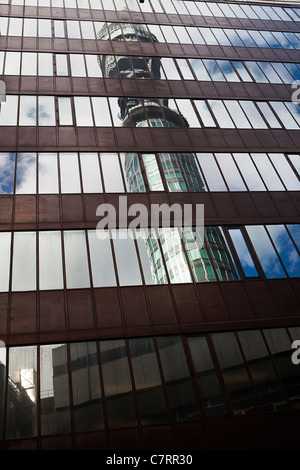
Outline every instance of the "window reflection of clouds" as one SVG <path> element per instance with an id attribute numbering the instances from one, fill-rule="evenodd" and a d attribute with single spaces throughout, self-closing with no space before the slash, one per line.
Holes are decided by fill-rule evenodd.
<path id="1" fill-rule="evenodd" d="M 14 190 L 14 182 L 15 160 L 15 153 L 0 153 L 0 194 L 12 194 Z"/>
<path id="2" fill-rule="evenodd" d="M 270 240 L 264 227 L 262 226 L 246 226 L 246 229 L 256 252 L 265 274 L 267 278 L 285 278 L 286 275 L 273 246 Z"/>
<path id="3" fill-rule="evenodd" d="M 299 254 L 296 250 L 284 226 L 282 225 L 268 225 L 267 229 L 271 236 L 277 250 L 290 277 L 296 277 L 300 276 L 300 271 Z"/>
<path id="4" fill-rule="evenodd" d="M 255 266 L 243 236 L 240 229 L 229 229 L 229 233 L 233 242 L 235 248 L 237 252 L 239 260 L 242 266 L 244 273 L 246 277 L 257 277 L 258 273 Z"/>
<path id="5" fill-rule="evenodd" d="M 18 153 L 17 158 L 16 186 L 16 194 L 36 194 L 36 153 Z"/>

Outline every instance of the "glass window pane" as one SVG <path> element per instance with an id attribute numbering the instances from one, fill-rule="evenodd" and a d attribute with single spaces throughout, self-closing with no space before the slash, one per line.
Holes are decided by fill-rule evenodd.
<path id="1" fill-rule="evenodd" d="M 175 64 L 172 58 L 162 58 L 161 61 L 161 63 L 164 69 L 167 79 L 176 80 L 180 80 L 180 77 Z"/>
<path id="2" fill-rule="evenodd" d="M 194 80 L 194 77 L 191 71 L 187 61 L 186 59 L 175 59 L 177 63 L 179 69 L 181 73 L 184 80 L 190 80 L 188 79 Z"/>
<path id="3" fill-rule="evenodd" d="M 0 155 L 0 194 L 13 194 L 14 190 L 15 168 L 15 153 L 10 153 L 2 152 Z"/>
<path id="4" fill-rule="evenodd" d="M 261 112 L 271 128 L 280 128 L 282 127 L 278 120 L 277 119 L 274 114 L 271 110 L 267 102 L 256 102 L 257 106 L 260 108 Z"/>
<path id="5" fill-rule="evenodd" d="M 0 292 L 7 292 L 9 289 L 9 278 L 10 268 L 11 246 L 11 232 L 0 232 L 0 257 L 1 261 L 0 276 Z M 0 402 L 0 414 L 1 412 L 1 400 Z"/>
<path id="6" fill-rule="evenodd" d="M 212 116 L 211 112 L 210 112 L 206 103 L 204 100 L 194 100 L 194 104 L 195 104 L 202 122 L 205 127 L 216 127 L 216 124 Z"/>
<path id="7" fill-rule="evenodd" d="M 195 420 L 199 419 L 199 412 L 191 381 L 191 379 L 180 337 L 176 336 L 169 336 L 167 337 L 158 337 L 157 340 L 164 378 L 166 384 L 168 397 L 173 419 L 175 422 Z"/>
<path id="8" fill-rule="evenodd" d="M 164 266 L 162 253 L 156 236 L 152 229 L 143 229 L 139 231 L 136 231 L 137 235 L 137 242 L 139 254 L 141 261 L 144 278 L 146 285 L 167 284 L 168 282 Z"/>
<path id="9" fill-rule="evenodd" d="M 201 59 L 188 59 L 196 75 L 196 77 L 198 80 L 207 81 L 211 81 L 211 79 Z"/>
<path id="10" fill-rule="evenodd" d="M 136 416 L 132 390 L 132 386 L 126 348 L 124 340 L 113 340 L 109 341 L 100 341 L 101 360 L 105 397 L 106 410 L 109 428 L 115 428 L 131 426 L 136 426 Z"/>
<path id="11" fill-rule="evenodd" d="M 264 191 L 266 190 L 265 186 L 250 157 L 248 153 L 234 153 L 233 156 L 242 175 L 250 191 Z"/>
<path id="12" fill-rule="evenodd" d="M 285 278 L 286 275 L 270 240 L 264 227 L 256 225 L 258 226 L 246 226 L 247 231 L 260 262 L 267 278 Z"/>
<path id="13" fill-rule="evenodd" d="M 284 191 L 285 189 L 277 174 L 272 165 L 266 154 L 251 154 L 253 160 L 265 183 L 267 187 L 270 191 Z"/>
<path id="14" fill-rule="evenodd" d="M 235 30 L 223 28 L 223 30 L 226 34 L 231 42 L 233 46 L 238 47 L 244 47 L 244 45 L 242 41 Z"/>
<path id="15" fill-rule="evenodd" d="M 141 285 L 142 283 L 138 260 L 134 242 L 130 230 L 124 229 L 119 229 L 116 236 L 114 235 L 113 242 L 117 266 L 119 282 L 121 286 L 132 285 Z"/>
<path id="16" fill-rule="evenodd" d="M 158 363 L 152 338 L 138 338 L 129 340 L 129 344 L 136 391 L 139 411 L 142 424 L 147 425 L 166 422 L 169 421 L 167 410 Z M 151 374 L 147 373 L 151 370 Z"/>
<path id="17" fill-rule="evenodd" d="M 55 105 L 54 100 L 54 96 L 39 96 L 38 99 L 38 125 L 41 126 L 56 126 Z"/>
<path id="18" fill-rule="evenodd" d="M 8 35 L 11 36 L 20 36 L 22 35 L 22 31 L 23 19 L 21 18 L 15 18 L 11 17 L 9 22 Z"/>
<path id="19" fill-rule="evenodd" d="M 104 421 L 102 403 L 100 379 L 97 352 L 97 343 L 91 342 L 71 343 L 70 348 L 71 355 L 72 387 L 74 412 L 75 430 L 77 432 L 93 431 L 104 428 Z"/>
<path id="20" fill-rule="evenodd" d="M 90 287 L 90 283 L 88 263 L 86 243 L 85 232 L 81 229 L 76 231 L 64 231 L 64 246 L 66 270 L 66 283 L 68 289 L 77 288 L 86 288 Z"/>
<path id="21" fill-rule="evenodd" d="M 207 69 L 213 81 L 225 81 L 225 78 L 222 73 L 218 66 L 216 61 L 211 59 L 203 59 L 203 62 Z"/>
<path id="22" fill-rule="evenodd" d="M 230 153 L 216 153 L 215 156 L 218 163 L 225 178 L 226 182 L 228 186 L 231 191 L 246 191 L 246 187 L 236 166 L 232 157 Z"/>
<path id="23" fill-rule="evenodd" d="M 38 72 L 39 76 L 53 76 L 53 57 L 52 53 L 39 53 L 38 56 Z"/>
<path id="24" fill-rule="evenodd" d="M 218 41 L 217 40 L 213 34 L 211 29 L 202 27 L 200 27 L 198 28 L 206 43 L 206 44 L 211 45 L 218 45 Z"/>
<path id="25" fill-rule="evenodd" d="M 251 73 L 257 83 L 268 83 L 269 81 L 267 77 L 266 77 L 261 69 L 256 62 L 250 61 L 245 61 L 244 63 L 248 69 Z"/>
<path id="26" fill-rule="evenodd" d="M 98 154 L 89 152 L 90 153 L 80 153 L 80 162 L 82 178 L 83 188 L 84 193 L 99 193 L 103 192 L 101 177 L 98 158 Z"/>
<path id="27" fill-rule="evenodd" d="M 239 101 L 240 106 L 242 107 L 253 128 L 258 129 L 265 129 L 267 128 L 267 124 L 266 124 L 252 101 L 246 101 L 240 100 L 242 101 Z"/>
<path id="28" fill-rule="evenodd" d="M 98 230 L 88 230 L 88 237 L 90 254 L 92 273 L 93 283 L 93 287 L 102 287 L 115 286 L 116 284 L 115 272 L 114 267 L 110 239 L 108 231 L 102 230 L 96 229 Z"/>
<path id="29" fill-rule="evenodd" d="M 38 28 L 39 34 L 38 32 L 39 37 L 50 38 L 52 37 L 52 33 L 51 20 L 45 19 L 38 19 Z"/>
<path id="30" fill-rule="evenodd" d="M 142 172 L 139 161 L 139 157 L 137 153 L 121 153 L 120 156 L 121 164 L 123 172 L 125 179 L 126 188 L 128 192 L 144 192 L 146 191 Z"/>
<path id="31" fill-rule="evenodd" d="M 56 72 L 57 76 L 67 76 L 69 75 L 68 70 L 67 55 L 65 54 L 56 54 Z"/>
<path id="32" fill-rule="evenodd" d="M 232 61 L 232 63 L 237 71 L 242 80 L 242 81 L 249 82 L 253 82 L 253 80 L 251 76 L 250 76 L 243 63 L 239 61 Z"/>
<path id="33" fill-rule="evenodd" d="M 235 126 L 231 119 L 229 114 L 226 109 L 222 101 L 218 100 L 208 100 L 208 102 L 214 115 L 218 122 L 221 128 L 235 128 Z"/>
<path id="34" fill-rule="evenodd" d="M 81 189 L 79 171 L 78 157 L 77 153 L 60 153 L 59 156 L 60 167 L 61 187 L 61 193 L 80 193 Z"/>
<path id="35" fill-rule="evenodd" d="M 85 126 L 92 127 L 93 125 L 93 120 L 91 107 L 90 98 L 89 97 L 79 96 L 75 96 L 74 99 L 76 122 L 77 126 Z"/>
<path id="36" fill-rule="evenodd" d="M 13 253 L 12 280 L 12 291 L 30 291 L 36 290 L 36 232 L 14 232 Z"/>
<path id="37" fill-rule="evenodd" d="M 36 153 L 18 153 L 17 156 L 17 162 L 16 185 L 16 194 L 35 194 L 37 185 L 36 182 Z"/>
<path id="38" fill-rule="evenodd" d="M 6 97 L 6 101 L 1 103 L 0 124 L 0 126 L 15 126 L 17 125 L 17 121 L 18 105 L 19 97 L 14 95 L 7 95 Z"/>
<path id="39" fill-rule="evenodd" d="M 191 273 L 190 273 L 186 257 L 181 243 L 181 239 L 178 232 L 177 228 L 173 228 L 163 228 L 159 229 L 159 235 L 161 243 L 162 251 L 165 259 L 166 267 L 169 277 L 171 283 L 187 283 L 192 282 Z M 175 214 L 174 217 L 175 220 Z"/>
<path id="40" fill-rule="evenodd" d="M 251 126 L 244 113 L 240 106 L 239 102 L 235 100 L 224 100 L 224 103 L 226 107 L 229 112 L 231 117 L 237 128 L 251 128 Z"/>
<path id="41" fill-rule="evenodd" d="M 21 53 L 19 52 L 6 52 L 6 56 L 4 74 L 7 75 L 19 75 L 20 73 L 20 67 Z"/>
<path id="42" fill-rule="evenodd" d="M 242 266 L 244 273 L 246 277 L 257 277 L 258 273 L 244 238 L 240 229 L 227 229 L 230 235 L 238 256 L 240 262 Z"/>
<path id="43" fill-rule="evenodd" d="M 198 228 L 197 230 L 190 228 L 184 228 L 183 233 L 183 239 L 185 247 L 190 264 L 193 276 L 196 282 L 210 282 L 216 280 L 216 276 L 211 262 L 206 248 L 204 244 L 204 239 L 203 235 Z"/>
<path id="44" fill-rule="evenodd" d="M 58 97 L 58 101 L 59 119 L 59 124 L 62 125 L 73 125 L 73 120 L 71 104 L 71 99 L 67 97 Z"/>
<path id="45" fill-rule="evenodd" d="M 270 63 L 266 62 L 258 62 L 259 67 L 261 68 L 271 83 L 282 83 L 282 81 L 280 77 L 278 75 L 273 68 Z"/>
<path id="46" fill-rule="evenodd" d="M 93 25 L 94 24 L 90 21 L 81 21 L 80 23 L 82 34 L 82 38 L 85 39 L 95 39 L 95 35 Z"/>
<path id="47" fill-rule="evenodd" d="M 240 351 L 235 337 L 234 333 L 228 332 L 230 333 L 216 333 L 212 335 L 214 345 L 230 400 L 234 415 L 245 414 L 249 414 L 258 412 L 258 407 L 248 374 Z"/>
<path id="48" fill-rule="evenodd" d="M 205 186 L 204 180 L 197 163 L 196 155 L 193 153 L 177 153 L 177 158 L 181 165 L 183 173 L 184 173 L 187 184 L 190 191 L 195 192 L 204 191 L 208 189 Z"/>
<path id="49" fill-rule="evenodd" d="M 300 190 L 300 182 L 296 175 L 292 169 L 284 155 L 279 153 L 274 154 L 269 154 L 269 157 L 276 169 L 281 178 L 286 186 L 287 190 L 291 191 L 296 190 Z"/>
<path id="50" fill-rule="evenodd" d="M 291 348 L 291 341 L 288 336 L 286 330 L 282 328 L 278 328 L 274 329 L 267 329 L 263 330 L 266 339 L 274 360 L 279 374 L 289 400 L 290 406 L 294 409 L 298 409 L 300 402 L 300 394 L 299 392 L 300 388 L 299 371 L 298 367 L 294 365 L 291 359 L 293 351 Z"/>
<path id="51" fill-rule="evenodd" d="M 65 38 L 65 28 L 64 21 L 58 20 L 54 20 L 54 36 L 57 38 Z"/>
<path id="52" fill-rule="evenodd" d="M 168 188 L 170 192 L 176 192 L 187 191 L 187 187 L 175 154 L 173 153 L 162 153 L 158 154 L 161 164 L 164 175 Z"/>
<path id="53" fill-rule="evenodd" d="M 86 64 L 87 68 L 88 76 L 91 77 L 102 77 L 102 73 L 100 64 L 96 55 L 85 55 Z"/>
<path id="54" fill-rule="evenodd" d="M 217 62 L 223 73 L 227 81 L 232 82 L 239 82 L 240 80 L 238 76 L 235 72 L 233 67 L 229 61 L 227 60 L 217 60 Z"/>
<path id="55" fill-rule="evenodd" d="M 209 250 L 210 255 L 212 259 L 215 270 L 220 281 L 230 281 L 239 279 L 239 275 L 229 248 L 223 232 L 221 227 L 215 226 L 205 226 L 205 240 Z"/>
<path id="56" fill-rule="evenodd" d="M 205 410 L 208 415 L 222 414 L 226 412 L 224 401 L 221 392 L 214 366 L 208 346 L 207 341 L 205 337 L 188 337 L 189 348 L 191 353 L 194 366 L 197 377 L 197 382 L 199 387 Z"/>
<path id="57" fill-rule="evenodd" d="M 37 74 L 37 53 L 23 52 L 22 55 L 22 65 L 21 74 L 25 76 L 36 76 Z"/>
<path id="58" fill-rule="evenodd" d="M 293 77 L 282 63 L 271 62 L 272 67 L 274 68 L 284 83 L 289 84 L 293 83 L 294 79 Z"/>
<path id="59" fill-rule="evenodd" d="M 103 97 L 93 97 L 91 98 L 92 102 L 92 105 L 94 114 L 95 124 L 97 126 L 103 126 L 110 127 L 112 124 L 108 105 L 107 98 Z"/>
<path id="60" fill-rule="evenodd" d="M 191 127 L 200 127 L 200 124 L 197 117 L 193 107 L 191 101 L 187 99 L 176 99 L 176 102 L 178 106 L 179 110 L 182 115 L 188 122 L 188 126 Z"/>
<path id="61" fill-rule="evenodd" d="M 118 154 L 114 153 L 101 153 L 100 157 L 102 168 L 104 183 L 105 191 L 111 193 L 124 192 L 124 188 L 121 171 L 119 163 Z"/>
<path id="62" fill-rule="evenodd" d="M 202 36 L 197 28 L 193 27 L 189 27 L 187 26 L 186 28 L 194 44 L 205 44 L 205 42 Z"/>
<path id="63" fill-rule="evenodd" d="M 275 111 L 286 129 L 298 129 L 299 127 L 298 125 L 293 118 L 291 114 L 286 107 L 285 107 L 283 102 L 277 102 L 273 101 L 275 102 L 270 102 L 270 104 Z"/>
<path id="64" fill-rule="evenodd" d="M 287 227 L 299 251 L 300 251 L 300 225 L 294 224 L 288 224 Z"/>
<path id="65" fill-rule="evenodd" d="M 37 122 L 36 100 L 36 96 L 29 96 L 21 95 L 20 98 L 19 124 L 21 126 L 36 126 Z"/>
<path id="66" fill-rule="evenodd" d="M 260 332 L 256 330 L 250 331 L 240 331 L 238 334 L 247 361 L 251 376 L 263 410 L 272 412 L 287 409 L 287 404 L 283 392 L 273 365 L 270 358 Z"/>
<path id="67" fill-rule="evenodd" d="M 179 39 L 180 44 L 190 44 L 192 43 L 191 39 L 188 34 L 185 27 L 181 26 L 175 26 L 173 27 Z"/>
<path id="68" fill-rule="evenodd" d="M 62 253 L 61 242 L 61 233 L 57 231 L 40 232 L 39 233 L 39 286 L 40 290 L 61 289 L 63 288 Z"/>
<path id="69" fill-rule="evenodd" d="M 71 432 L 70 400 L 69 395 L 68 363 L 67 352 L 67 346 L 63 344 L 57 344 L 53 345 L 40 345 L 40 381 L 41 433 L 43 435 L 52 435 L 63 434 Z"/>
<path id="70" fill-rule="evenodd" d="M 161 29 L 166 39 L 166 42 L 171 43 L 177 43 L 179 42 L 175 33 L 172 27 L 173 26 L 163 26 L 162 24 Z"/>
<path id="71" fill-rule="evenodd" d="M 38 178 L 38 190 L 39 194 L 55 194 L 59 192 L 58 183 L 58 174 L 57 153 L 39 153 L 38 160 L 38 167 L 39 171 Z"/>
<path id="72" fill-rule="evenodd" d="M 83 54 L 70 54 L 70 58 L 71 74 L 74 77 L 84 77 L 86 76 L 86 72 L 84 58 Z"/>
<path id="73" fill-rule="evenodd" d="M 300 155 L 298 154 L 289 154 L 288 157 L 295 169 L 299 176 L 300 176 Z"/>
<path id="74" fill-rule="evenodd" d="M 292 277 L 300 277 L 300 258 L 298 253 L 288 233 L 283 225 L 267 225 L 267 229 L 269 233 L 285 267 L 289 276 Z"/>
<path id="75" fill-rule="evenodd" d="M 197 153 L 197 158 L 205 178 L 210 191 L 227 191 L 227 188 L 223 178 L 217 165 L 215 161 L 214 157 L 212 153 Z"/>
<path id="76" fill-rule="evenodd" d="M 146 175 L 150 191 L 163 191 L 164 189 L 163 184 L 158 166 L 155 155 L 153 154 L 142 154 L 142 157 Z"/>
<path id="77" fill-rule="evenodd" d="M 245 46 L 248 47 L 257 47 L 257 44 L 249 34 L 246 30 L 237 29 L 236 32 L 242 40 Z"/>
<path id="78" fill-rule="evenodd" d="M 9 351 L 9 368 L 8 375 L 9 383 L 14 385 L 8 387 L 7 413 L 6 432 L 6 438 L 29 438 L 37 435 L 37 346 L 26 346 L 24 347 L 12 347 Z M 22 397 L 22 399 L 17 399 L 17 397 Z"/>
<path id="79" fill-rule="evenodd" d="M 70 21 L 68 20 L 66 21 L 67 25 L 67 34 L 68 38 L 74 39 L 74 38 L 80 39 L 81 37 L 79 25 L 79 21 Z"/>

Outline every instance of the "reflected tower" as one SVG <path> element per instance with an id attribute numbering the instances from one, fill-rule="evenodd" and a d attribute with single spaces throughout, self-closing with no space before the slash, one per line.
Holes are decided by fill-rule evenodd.
<path id="1" fill-rule="evenodd" d="M 231 260 L 231 256 L 222 233 L 218 227 L 210 227 L 205 229 L 205 239 L 210 249 L 202 248 L 202 242 L 197 235 L 191 238 L 184 234 L 188 258 L 193 249 L 193 275 L 198 282 L 215 280 L 216 276 L 222 280 L 231 280 L 238 279 L 236 269 Z M 187 119 L 169 106 L 169 98 L 161 98 L 119 97 L 118 102 L 120 111 L 119 115 L 124 127 L 170 127 L 175 128 L 190 127 Z M 158 155 L 170 190 L 177 191 L 187 191 L 186 183 L 191 191 L 202 192 L 205 188 L 197 163 L 195 154 L 181 152 L 177 154 L 166 152 Z M 107 78 L 134 78 L 133 71 L 137 78 L 144 79 L 150 78 L 155 79 L 161 79 L 161 66 L 159 57 L 133 56 L 120 56 L 104 55 L 98 57 L 99 65 L 103 71 L 103 76 Z M 161 247 L 166 259 L 166 265 L 171 282 L 187 282 L 185 269 L 186 257 L 182 244 L 177 242 L 175 248 L 171 228 L 160 232 Z M 144 25 L 134 24 L 107 23 L 100 30 L 97 36 L 99 40 L 125 41 L 158 42 L 157 38 Z M 158 254 L 160 246 L 150 232 L 145 237 L 145 241 L 153 277 L 158 284 L 167 282 Z M 138 192 L 144 182 L 138 162 L 138 153 L 125 153 L 125 169 L 128 185 L 132 192 Z M 152 170 L 152 162 L 155 156 L 149 154 L 149 158 L 144 158 L 143 162 L 146 173 L 151 175 L 153 181 L 157 180 L 159 169 Z M 177 162 L 180 161 L 186 180 L 185 182 Z"/>

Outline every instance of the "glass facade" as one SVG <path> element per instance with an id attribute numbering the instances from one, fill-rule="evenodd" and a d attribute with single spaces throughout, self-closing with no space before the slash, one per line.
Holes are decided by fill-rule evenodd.
<path id="1" fill-rule="evenodd" d="M 300 8 L 296 4 L 234 1 L 128 0 L 0 0 L 0 78 L 6 88 L 6 97 L 1 97 L 0 127 L 0 449 L 29 448 L 164 449 L 217 448 L 216 438 L 232 449 L 263 445 L 289 447 L 297 429 L 300 390 L 299 369 L 293 358 L 293 342 L 299 339 L 300 216 L 299 207 L 300 174 L 298 82 L 300 78 Z M 204 226 L 197 224 L 198 206 L 204 206 Z M 153 226 L 153 211 L 159 209 L 159 219 Z M 162 218 L 167 207 L 169 220 Z"/>
<path id="2" fill-rule="evenodd" d="M 259 414 L 299 408 L 299 374 L 290 364 L 290 343 L 299 333 L 299 328 L 276 328 L 272 329 L 242 330 L 201 335 L 177 335 L 95 341 L 7 348 L 7 357 L 1 358 L 2 375 L 1 384 L 7 391 L 1 405 L 0 411 L 6 425 L 4 432 L 6 439 L 24 438 L 70 433 L 73 426 L 75 432 L 134 427 L 138 423 L 143 426 L 211 419 L 219 416 Z M 9 368 L 5 368 L 5 361 L 9 362 Z M 151 376 L 146 372 L 151 368 Z"/>

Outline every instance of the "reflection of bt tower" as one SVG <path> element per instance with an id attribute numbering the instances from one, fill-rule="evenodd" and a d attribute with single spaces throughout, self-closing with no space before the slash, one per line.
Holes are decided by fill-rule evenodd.
<path id="1" fill-rule="evenodd" d="M 187 120 L 176 111 L 169 108 L 167 98 L 155 98 L 121 97 L 118 101 L 123 127 L 130 127 L 182 127 L 182 120 L 186 127 L 190 127 Z M 186 178 L 185 182 L 178 165 L 178 161 L 173 153 L 160 153 L 159 155 L 164 174 L 168 181 L 168 187 L 178 191 L 186 190 L 186 182 L 190 191 L 197 192 L 206 191 L 196 161 L 196 156 L 192 153 L 181 153 L 177 154 Z M 131 78 L 134 72 L 137 78 L 147 78 L 160 79 L 160 61 L 159 57 L 113 56 L 105 55 L 98 58 L 102 63 L 103 75 L 108 78 Z M 205 232 L 210 241 L 210 254 L 219 278 L 231 280 L 237 278 L 233 265 L 222 234 L 218 227 L 210 227 Z M 160 238 L 168 272 L 171 282 L 187 282 L 183 249 L 180 242 L 175 242 L 171 234 L 172 229 L 167 229 Z M 147 42 L 157 42 L 157 38 L 142 25 L 111 23 L 102 27 L 98 34 L 98 39 L 105 40 L 125 40 Z M 212 280 L 216 278 L 211 266 L 207 252 L 198 245 L 196 239 L 192 236 L 187 245 L 189 250 L 193 250 L 193 267 L 195 278 L 199 281 Z M 152 273 L 155 283 L 164 283 L 166 279 L 158 254 L 159 246 L 156 240 L 149 235 L 146 240 L 146 244 L 151 266 Z M 125 167 L 129 186 L 134 193 L 140 191 L 139 184 L 143 186 L 143 177 L 139 175 L 140 167 L 136 162 L 139 156 L 135 153 L 126 153 Z M 143 160 L 146 172 L 155 181 L 156 177 L 155 172 L 159 172 L 158 168 L 151 173 L 151 167 L 154 155 L 147 160 Z"/>
<path id="2" fill-rule="evenodd" d="M 164 98 L 160 99 L 144 99 L 133 97 L 123 97 L 118 100 L 120 111 L 120 118 L 122 119 L 124 127 L 166 127 L 182 127 L 182 119 L 185 126 L 189 127 L 188 123 L 185 118 L 179 115 L 177 111 L 170 109 L 168 105 L 168 99 Z M 136 78 L 147 78 L 160 79 L 160 61 L 158 57 L 120 56 L 115 56 L 105 55 L 100 57 L 104 76 L 110 78 L 116 77 L 127 78 L 131 78 L 133 74 L 133 68 Z M 145 42 L 157 42 L 156 37 L 152 34 L 142 25 L 111 23 L 102 27 L 98 34 L 98 38 L 102 40 L 109 39 L 116 41 L 121 40 L 125 40 Z M 184 179 L 179 169 L 177 159 L 173 154 L 168 153 L 164 153 L 160 155 L 160 160 L 165 174 L 168 179 L 169 188 L 174 188 L 174 190 L 186 190 Z M 180 153 L 178 156 L 186 177 L 189 188 L 193 191 L 204 191 L 204 186 L 195 159 L 194 155 L 190 153 Z M 133 162 L 137 158 L 136 154 L 127 153 L 126 163 L 126 167 L 131 169 L 129 173 L 133 174 L 132 169 L 140 167 Z M 142 182 L 142 177 L 137 179 Z M 148 165 L 145 160 L 144 165 Z"/>

